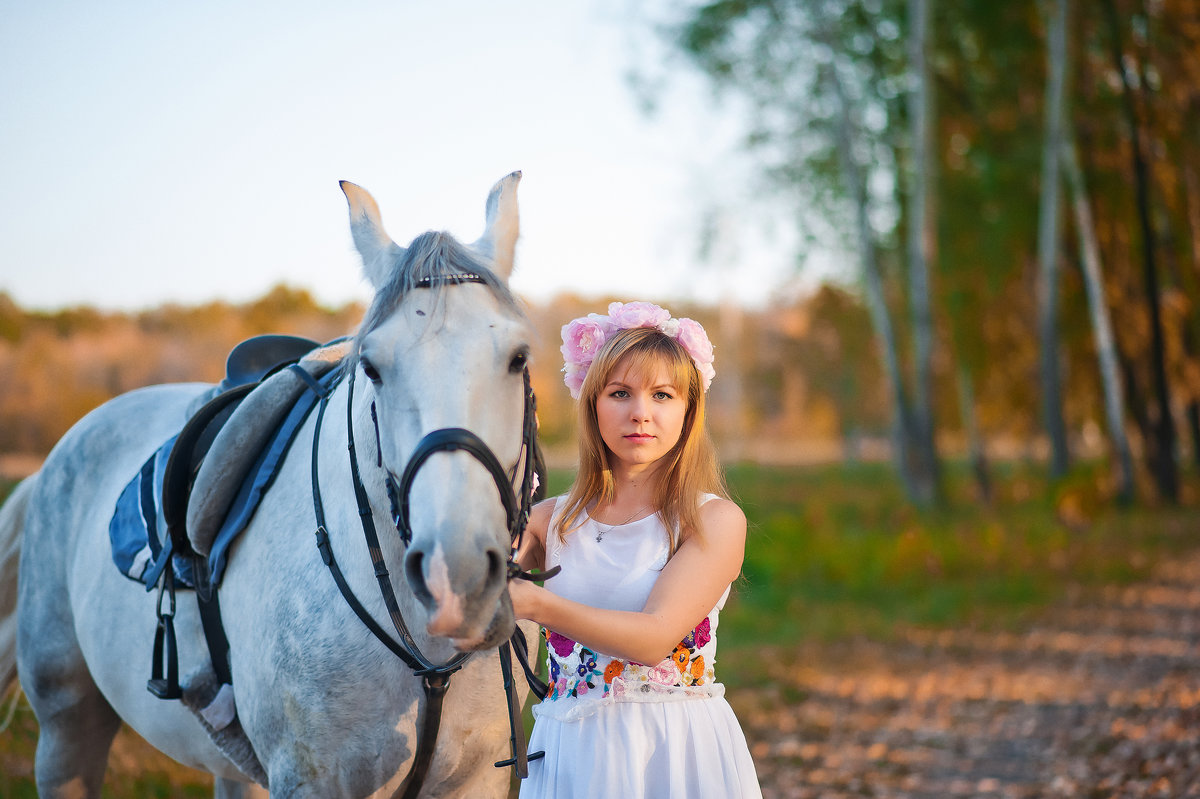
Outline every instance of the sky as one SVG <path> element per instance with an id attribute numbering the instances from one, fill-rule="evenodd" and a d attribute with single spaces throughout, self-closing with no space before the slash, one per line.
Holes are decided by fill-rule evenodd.
<path id="1" fill-rule="evenodd" d="M 644 5 L 630 0 L 532 0 L 510 4 L 469 0 L 317 3 L 308 0 L 183 3 L 113 0 L 101 3 L 0 0 L 0 289 L 23 306 L 47 309 L 86 303 L 112 309 L 139 309 L 167 302 L 246 301 L 281 283 L 310 290 L 322 303 L 337 305 L 369 296 L 350 237 L 340 179 L 356 182 L 376 196 L 389 234 L 402 246 L 427 229 L 444 229 L 469 242 L 482 233 L 484 200 L 491 184 L 512 170 L 523 170 L 519 194 L 522 232 L 512 288 L 536 302 L 560 292 L 710 302 L 726 297 L 759 305 L 795 274 L 785 225 L 765 224 L 737 145 L 741 118 L 685 69 L 665 66 Z M 653 115 L 643 111 L 626 75 L 644 66 L 667 79 Z M 699 257 L 699 219 L 717 218 L 721 236 L 709 259 Z"/>

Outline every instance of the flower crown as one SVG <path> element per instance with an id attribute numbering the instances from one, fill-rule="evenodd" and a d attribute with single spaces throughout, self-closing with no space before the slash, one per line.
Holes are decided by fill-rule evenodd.
<path id="1" fill-rule="evenodd" d="M 654 328 L 677 341 L 692 358 L 701 376 L 704 390 L 707 391 L 715 374 L 713 347 L 703 327 L 697 322 L 689 318 L 675 319 L 667 310 L 649 302 L 613 303 L 608 306 L 608 315 L 591 314 L 575 319 L 563 326 L 561 331 L 563 343 L 560 349 L 564 357 L 564 381 L 574 399 L 578 399 L 588 369 L 608 339 L 619 330 L 638 328 Z"/>

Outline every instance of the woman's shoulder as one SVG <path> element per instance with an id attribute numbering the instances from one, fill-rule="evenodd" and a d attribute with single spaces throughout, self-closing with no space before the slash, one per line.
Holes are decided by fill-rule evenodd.
<path id="1" fill-rule="evenodd" d="M 727 516 L 745 519 L 744 513 L 737 503 L 729 499 L 716 494 L 708 493 L 701 493 L 698 504 L 702 517 L 710 515 L 717 517 Z"/>
<path id="2" fill-rule="evenodd" d="M 544 543 L 546 535 L 562 495 L 551 497 L 543 500 L 534 505 L 530 512 L 529 523 L 529 529 Z"/>
<path id="3" fill-rule="evenodd" d="M 700 523 L 704 537 L 731 538 L 744 542 L 747 523 L 745 515 L 739 505 L 731 500 L 717 495 L 704 494 L 700 501 Z"/>

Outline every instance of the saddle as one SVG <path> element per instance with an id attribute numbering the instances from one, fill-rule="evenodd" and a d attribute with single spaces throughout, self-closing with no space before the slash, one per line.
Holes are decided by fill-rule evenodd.
<path id="1" fill-rule="evenodd" d="M 325 391 L 349 345 L 345 340 L 325 346 L 300 337 L 272 335 L 252 338 L 237 345 L 228 356 L 225 378 L 179 432 L 154 455 L 122 496 L 113 524 L 135 504 L 148 521 L 158 501 L 168 537 L 153 553 L 153 565 L 137 576 L 150 588 L 160 586 L 149 692 L 162 699 L 179 699 L 196 715 L 214 743 L 246 776 L 266 787 L 267 776 L 236 716 L 229 659 L 229 646 L 221 620 L 217 590 L 229 545 L 250 519 L 317 396 Z M 178 577 L 195 590 L 211 663 L 203 663 L 180 684 L 174 623 L 175 584 Z M 158 523 L 146 524 L 153 540 Z M 307 389 L 313 392 L 307 403 L 302 396 Z"/>
<path id="2" fill-rule="evenodd" d="M 222 538 L 222 551 L 216 564 L 210 556 L 221 531 L 241 531 L 274 475 L 274 469 L 306 413 L 290 415 L 304 391 L 331 371 L 348 351 L 349 343 L 343 340 L 324 347 L 313 341 L 294 336 L 268 335 L 245 340 L 232 350 L 227 361 L 226 376 L 217 389 L 218 393 L 194 413 L 176 439 L 164 471 L 162 501 L 164 518 L 175 554 L 184 556 L 194 554 L 209 558 L 209 572 L 218 580 L 224 552 L 232 537 Z M 295 421 L 290 429 L 280 429 L 286 421 Z"/>

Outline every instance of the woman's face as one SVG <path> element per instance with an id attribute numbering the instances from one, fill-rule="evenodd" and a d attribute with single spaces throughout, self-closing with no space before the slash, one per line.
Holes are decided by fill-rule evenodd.
<path id="1" fill-rule="evenodd" d="M 613 456 L 627 466 L 648 465 L 658 460 L 675 446 L 681 435 L 687 409 L 686 395 L 672 383 L 667 369 L 662 367 L 646 369 L 642 375 L 631 374 L 626 363 L 620 361 L 596 399 L 596 415 L 601 436 Z"/>

